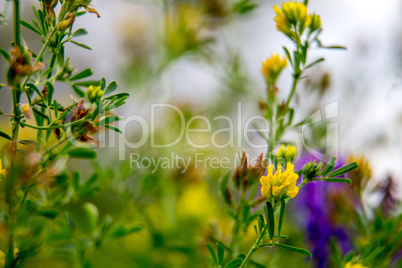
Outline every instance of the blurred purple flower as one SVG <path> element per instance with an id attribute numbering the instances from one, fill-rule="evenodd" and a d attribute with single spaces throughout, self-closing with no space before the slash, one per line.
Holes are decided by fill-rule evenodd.
<path id="1" fill-rule="evenodd" d="M 352 247 L 344 227 L 338 225 L 333 221 L 334 207 L 333 203 L 328 200 L 328 196 L 330 196 L 334 193 L 341 191 L 349 186 L 343 184 L 322 182 L 321 180 L 316 182 L 311 182 L 304 186 L 295 203 L 297 210 L 304 221 L 304 226 L 307 232 L 307 239 L 312 247 L 313 258 L 316 264 L 316 267 L 328 267 L 331 247 L 330 242 L 331 238 L 335 238 L 344 254 L 352 249 Z M 310 154 L 305 154 L 295 162 L 295 170 L 300 170 L 305 163 L 316 160 L 319 160 Z M 341 167 L 345 162 L 338 158 L 337 164 L 335 168 Z"/>

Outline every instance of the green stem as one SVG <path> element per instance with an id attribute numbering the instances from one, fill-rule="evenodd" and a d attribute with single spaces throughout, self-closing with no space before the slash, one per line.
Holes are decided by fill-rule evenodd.
<path id="1" fill-rule="evenodd" d="M 53 36 L 57 31 L 57 27 L 55 27 L 46 40 L 41 50 L 37 56 L 35 61 L 33 65 L 34 66 L 39 63 L 49 44 L 51 39 Z M 32 75 L 28 75 L 23 82 L 21 88 L 24 89 L 29 80 L 31 76 Z"/>
<path id="2" fill-rule="evenodd" d="M 286 101 L 286 105 L 284 111 L 286 112 L 289 107 L 291 101 L 295 92 L 297 85 L 297 84 L 299 80 L 298 74 L 293 74 L 296 76 L 293 78 L 293 82 L 292 85 L 291 90 Z"/>
<path id="3" fill-rule="evenodd" d="M 20 122 L 21 125 L 35 129 L 40 130 L 44 130 L 55 129 L 62 128 L 79 124 L 88 121 L 84 118 L 82 119 L 68 123 L 60 125 L 53 125 L 51 124 L 47 126 L 38 126 L 32 125 L 22 122 Z"/>
<path id="4" fill-rule="evenodd" d="M 256 245 L 255 243 L 249 251 L 242 263 L 241 262 L 240 268 L 242 268 L 246 267 L 246 266 L 250 259 L 253 254 L 258 248 L 257 244 Z"/>
<path id="5" fill-rule="evenodd" d="M 13 200 L 12 200 L 14 192 L 14 179 L 11 175 L 7 184 L 7 194 L 6 198 L 8 206 L 8 224 L 7 228 L 8 232 L 8 246 L 6 258 L 6 262 L 5 267 L 10 268 L 14 266 L 14 213 Z M 14 151 L 13 156 L 13 161 L 15 161 L 15 155 L 17 148 L 17 143 L 19 132 L 20 115 L 21 113 L 19 106 L 21 95 L 21 91 L 19 87 L 12 87 L 13 116 L 15 117 L 12 120 L 12 139 Z M 20 0 L 14 0 L 14 37 L 15 47 L 16 45 L 22 54 L 23 50 L 21 43 L 20 8 Z"/>

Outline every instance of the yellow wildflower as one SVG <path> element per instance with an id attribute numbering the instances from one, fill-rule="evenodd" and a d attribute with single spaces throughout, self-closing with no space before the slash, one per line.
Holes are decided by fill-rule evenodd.
<path id="1" fill-rule="evenodd" d="M 292 163 L 295 158 L 296 154 L 297 154 L 297 150 L 295 146 L 291 146 L 287 145 L 286 149 L 284 145 L 282 145 L 282 147 L 278 150 L 277 157 L 278 158 L 280 159 L 281 158 L 285 159 L 286 162 L 288 162 Z"/>
<path id="2" fill-rule="evenodd" d="M 311 18 L 308 14 L 308 9 L 304 4 L 297 2 L 291 2 L 287 3 L 283 2 L 281 10 L 276 4 L 274 7 L 274 11 L 276 12 L 276 16 L 274 19 L 277 25 L 277 29 L 285 34 L 291 38 L 293 37 L 293 31 L 291 26 L 294 26 L 294 29 L 298 30 L 298 34 L 301 35 L 307 26 L 309 26 L 311 22 Z"/>
<path id="3" fill-rule="evenodd" d="M 267 176 L 262 176 L 260 179 L 260 183 L 262 184 L 261 193 L 269 202 L 273 197 L 275 202 L 281 199 L 288 198 L 294 198 L 298 193 L 299 189 L 296 185 L 299 176 L 293 171 L 294 167 L 291 163 L 287 163 L 286 170 L 282 173 L 281 169 L 281 165 L 278 165 L 275 174 L 273 174 L 273 165 L 268 166 L 268 172 Z"/>
<path id="4" fill-rule="evenodd" d="M 344 268 L 367 268 L 367 266 L 363 266 L 362 264 L 358 263 L 352 264 L 352 262 L 348 262 L 345 266 Z"/>
<path id="5" fill-rule="evenodd" d="M 278 54 L 272 54 L 271 57 L 262 63 L 261 71 L 263 75 L 266 80 L 267 84 L 272 85 L 274 85 L 281 72 L 287 65 L 287 61 L 285 57 L 281 59 L 280 55 Z"/>

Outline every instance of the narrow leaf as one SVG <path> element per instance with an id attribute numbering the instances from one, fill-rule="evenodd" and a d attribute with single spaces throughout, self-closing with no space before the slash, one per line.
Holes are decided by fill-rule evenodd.
<path id="1" fill-rule="evenodd" d="M 347 164 L 336 170 L 328 174 L 328 177 L 337 177 L 345 174 L 357 168 L 358 166 L 359 165 L 355 162 L 353 162 L 348 164 Z"/>
<path id="2" fill-rule="evenodd" d="M 48 92 L 47 97 L 48 105 L 51 105 L 52 104 L 52 100 L 53 96 L 55 90 L 53 84 L 49 82 L 47 82 Z"/>
<path id="3" fill-rule="evenodd" d="M 6 59 L 8 63 L 11 63 L 11 58 L 7 51 L 2 48 L 0 48 L 0 54 Z"/>
<path id="4" fill-rule="evenodd" d="M 273 208 L 270 202 L 268 202 L 266 203 L 268 211 L 268 216 L 269 232 L 269 236 L 271 241 L 273 240 L 275 227 L 274 214 Z"/>
<path id="5" fill-rule="evenodd" d="M 224 251 L 225 251 L 223 247 L 218 243 L 217 243 L 218 259 L 218 265 L 222 266 L 221 265 L 223 264 L 224 258 Z"/>
<path id="6" fill-rule="evenodd" d="M 327 174 L 333 170 L 336 164 L 336 159 L 338 159 L 334 156 L 333 155 L 328 163 L 327 163 L 322 172 L 322 176 L 326 176 Z"/>
<path id="7" fill-rule="evenodd" d="M 350 184 L 351 184 L 351 180 L 346 178 L 335 178 L 330 177 L 322 179 L 327 182 L 345 183 Z"/>
<path id="8" fill-rule="evenodd" d="M 293 61 L 290 53 L 286 47 L 283 47 L 284 50 L 288 59 L 291 64 L 292 67 L 293 65 Z"/>
<path id="9" fill-rule="evenodd" d="M 12 140 L 12 138 L 7 134 L 1 131 L 0 132 L 0 137 L 2 137 L 9 140 Z"/>
<path id="10" fill-rule="evenodd" d="M 277 243 L 273 245 L 292 251 L 309 256 L 310 257 L 312 257 L 312 255 L 308 250 L 304 249 L 291 246 L 283 244 Z"/>
<path id="11" fill-rule="evenodd" d="M 116 90 L 118 86 L 116 82 L 114 81 L 109 84 L 104 92 L 104 94 L 105 96 L 109 94 L 110 94 Z"/>
<path id="12" fill-rule="evenodd" d="M 116 127 L 109 125 L 104 125 L 104 127 L 112 130 L 121 134 L 123 134 L 123 132 L 119 129 Z"/>
<path id="13" fill-rule="evenodd" d="M 86 148 L 75 148 L 68 151 L 68 155 L 73 158 L 91 159 L 93 159 L 97 158 L 97 152 L 93 150 Z"/>
<path id="14" fill-rule="evenodd" d="M 311 63 L 304 68 L 306 69 L 310 68 L 319 63 L 325 61 L 325 58 L 321 58 Z"/>
<path id="15" fill-rule="evenodd" d="M 87 35 L 88 33 L 85 29 L 81 28 L 79 29 L 73 33 L 73 37 L 78 37 Z"/>
<path id="16" fill-rule="evenodd" d="M 91 76 L 93 73 L 91 69 L 89 68 L 86 69 L 76 74 L 68 80 L 73 81 L 85 78 Z"/>
<path id="17" fill-rule="evenodd" d="M 244 259 L 238 258 L 236 258 L 234 259 L 227 264 L 226 265 L 224 268 L 233 268 L 238 267 L 242 264 L 243 260 Z"/>
<path id="18" fill-rule="evenodd" d="M 21 19 L 20 20 L 20 24 L 30 30 L 38 34 L 38 35 L 42 35 L 43 34 L 39 31 L 37 29 L 27 22 Z"/>
<path id="19" fill-rule="evenodd" d="M 282 225 L 283 224 L 283 220 L 286 208 L 286 203 L 282 198 L 281 202 L 280 213 L 278 227 L 278 241 L 280 241 Z"/>
<path id="20" fill-rule="evenodd" d="M 207 248 L 208 246 L 208 250 L 209 250 L 212 257 L 215 263 L 215 264 L 219 265 L 218 262 L 217 256 L 215 251 L 212 246 L 213 245 L 211 245 L 208 243 L 206 243 Z"/>
<path id="21" fill-rule="evenodd" d="M 93 49 L 88 46 L 84 44 L 76 42 L 77 41 L 69 41 L 72 43 L 78 46 L 88 50 L 92 50 Z"/>
<path id="22" fill-rule="evenodd" d="M 223 176 L 220 181 L 220 191 L 222 196 L 226 202 L 227 204 L 231 204 L 231 202 L 230 198 L 227 193 L 228 189 L 227 187 L 229 176 L 230 178 L 230 172 L 226 172 Z"/>

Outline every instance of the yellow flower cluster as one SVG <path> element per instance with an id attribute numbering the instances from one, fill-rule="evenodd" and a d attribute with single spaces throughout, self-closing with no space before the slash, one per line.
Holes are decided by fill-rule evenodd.
<path id="1" fill-rule="evenodd" d="M 274 19 L 278 30 L 286 35 L 292 39 L 294 39 L 295 35 L 295 30 L 300 36 L 306 28 L 310 26 L 310 32 L 313 32 L 321 27 L 321 21 L 319 16 L 314 14 L 309 16 L 307 7 L 303 4 L 298 2 L 290 2 L 286 3 L 282 3 L 282 7 L 280 8 L 275 4 L 274 9 L 276 16 Z"/>
<path id="2" fill-rule="evenodd" d="M 285 159 L 286 162 L 288 162 L 292 163 L 296 156 L 297 152 L 296 147 L 294 146 L 289 146 L 288 144 L 286 148 L 283 144 L 282 147 L 278 150 L 277 157 L 277 158 L 281 159 L 281 158 Z"/>
<path id="3" fill-rule="evenodd" d="M 87 93 L 87 97 L 88 101 L 92 103 L 100 101 L 103 95 L 103 92 L 99 86 L 95 87 L 91 85 L 91 86 L 88 87 Z"/>
<path id="4" fill-rule="evenodd" d="M 285 57 L 281 58 L 279 54 L 272 54 L 271 57 L 262 63 L 261 71 L 268 85 L 274 85 L 281 72 L 287 65 L 287 61 Z"/>
<path id="5" fill-rule="evenodd" d="M 265 197 L 267 201 L 271 201 L 273 197 L 275 202 L 282 199 L 287 198 L 294 198 L 298 193 L 299 189 L 296 185 L 299 176 L 294 172 L 294 165 L 287 163 L 286 169 L 282 174 L 281 165 L 278 165 L 275 174 L 273 174 L 273 165 L 268 166 L 268 172 L 267 176 L 263 176 L 260 178 L 260 182 L 262 185 L 261 190 L 261 194 Z"/>
<path id="6" fill-rule="evenodd" d="M 352 262 L 348 262 L 345 266 L 344 268 L 367 268 L 367 266 L 364 266 L 361 264 L 360 263 L 352 264 Z"/>

